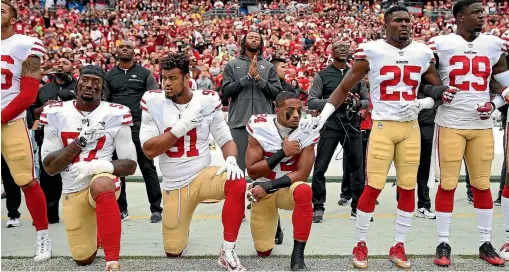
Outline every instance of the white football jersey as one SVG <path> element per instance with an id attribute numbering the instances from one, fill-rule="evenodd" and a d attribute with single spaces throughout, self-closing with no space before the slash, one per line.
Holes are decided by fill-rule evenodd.
<path id="1" fill-rule="evenodd" d="M 434 37 L 428 42 L 429 46 L 438 57 L 439 66 L 438 71 L 444 86 L 450 86 L 458 88 L 460 90 L 455 96 L 451 103 L 439 105 L 435 121 L 438 125 L 456 129 L 485 129 L 493 127 L 493 121 L 491 117 L 486 120 L 481 120 L 475 108 L 477 103 L 490 101 L 490 96 L 489 85 L 492 74 L 492 67 L 498 62 L 500 58 L 509 49 L 509 42 L 503 40 L 496 36 L 481 34 L 472 42 L 467 42 L 460 36 L 456 34 L 450 34 L 446 35 Z"/>
<path id="2" fill-rule="evenodd" d="M 105 102 L 101 102 L 100 106 L 90 113 L 83 112 L 77 109 L 75 105 L 75 100 L 56 103 L 45 107 L 43 112 L 40 117 L 40 123 L 46 126 L 50 126 L 57 129 L 63 149 L 70 144 L 73 140 L 79 136 L 83 127 L 96 125 L 100 122 L 104 122 L 105 130 L 105 134 L 94 144 L 87 145 L 75 159 L 73 163 L 81 161 L 89 161 L 97 159 L 112 161 L 112 155 L 115 150 L 114 139 L 121 127 L 126 126 L 132 126 L 133 122 L 129 108 L 118 104 Z M 66 171 L 61 172 L 64 193 L 70 193 L 79 191 L 89 186 L 92 176 L 88 176 L 82 180 L 75 180 L 66 169 Z"/>
<path id="3" fill-rule="evenodd" d="M 140 104 L 144 114 L 149 114 L 157 128 L 157 135 L 170 131 L 173 126 L 179 121 L 181 113 L 192 103 L 199 103 L 203 117 L 201 124 L 197 127 L 191 130 L 181 138 L 167 151 L 158 157 L 161 171 L 163 175 L 163 181 L 161 187 L 165 190 L 173 190 L 181 188 L 193 181 L 200 171 L 207 167 L 211 164 L 211 155 L 209 149 L 209 136 L 211 132 L 217 141 L 216 134 L 226 129 L 231 138 L 227 125 L 221 112 L 217 112 L 222 106 L 219 96 L 215 91 L 203 90 L 194 91 L 192 99 L 187 105 L 179 105 L 174 103 L 171 99 L 167 99 L 162 90 L 154 90 L 145 92 Z M 140 133 L 140 139 L 148 139 L 156 135 L 147 136 L 142 134 L 148 133 L 149 127 L 144 129 L 147 125 L 142 120 L 142 127 Z"/>
<path id="4" fill-rule="evenodd" d="M 418 90 L 422 76 L 428 69 L 430 64 L 434 62 L 434 57 L 432 51 L 423 43 L 412 41 L 409 45 L 402 49 L 397 48 L 389 44 L 383 39 L 360 44 L 354 55 L 356 60 L 365 60 L 369 62 L 369 69 L 368 76 L 370 84 L 370 95 L 373 106 L 372 113 L 372 120 L 408 121 L 417 119 L 417 115 L 409 119 L 404 119 L 399 115 L 399 111 L 409 103 L 416 100 Z"/>
<path id="5" fill-rule="evenodd" d="M 43 59 L 46 53 L 46 51 L 42 43 L 39 39 L 33 37 L 16 34 L 0 42 L 2 51 L 1 60 L 1 73 L 2 77 L 1 86 L 1 108 L 2 110 L 16 97 L 20 94 L 20 85 L 22 68 L 22 64 L 29 56 L 34 55 Z M 27 116 L 25 110 L 23 113 L 13 119 L 13 121 Z"/>
<path id="6" fill-rule="evenodd" d="M 251 117 L 246 127 L 249 134 L 259 142 L 263 149 L 265 158 L 269 158 L 279 150 L 282 148 L 283 143 L 283 139 L 280 134 L 276 125 L 276 115 L 272 114 L 258 114 Z M 255 181 L 268 181 L 276 179 L 297 170 L 297 165 L 300 155 L 289 157 L 285 157 L 273 170 L 273 171 L 266 176 L 258 179 Z M 305 133 L 299 127 L 288 136 L 288 140 L 299 140 L 301 145 L 302 149 L 313 144 L 316 144 L 319 140 L 320 136 L 319 132 L 311 133 Z"/>

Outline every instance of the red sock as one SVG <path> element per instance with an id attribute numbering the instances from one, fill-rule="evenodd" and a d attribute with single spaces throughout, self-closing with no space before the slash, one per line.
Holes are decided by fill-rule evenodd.
<path id="1" fill-rule="evenodd" d="M 300 241 L 307 241 L 310 233 L 312 222 L 313 213 L 312 202 L 312 192 L 311 187 L 306 184 L 301 184 L 295 188 L 293 193 L 295 204 L 294 210 L 292 216 L 292 221 L 294 229 L 294 239 Z"/>
<path id="2" fill-rule="evenodd" d="M 357 209 L 365 213 L 373 213 L 375 209 L 376 203 L 376 201 L 381 191 L 381 190 L 376 189 L 368 185 L 366 185 L 359 199 Z"/>
<path id="3" fill-rule="evenodd" d="M 27 207 L 32 217 L 34 225 L 37 231 L 43 230 L 47 230 L 48 228 L 47 208 L 46 199 L 43 191 L 38 181 L 36 181 L 33 185 L 27 188 L 23 188 L 24 193 Z"/>
<path id="4" fill-rule="evenodd" d="M 437 191 L 435 201 L 435 208 L 437 212 L 451 213 L 453 212 L 454 202 L 454 196 L 456 188 L 452 190 L 444 190 L 439 184 Z"/>
<path id="5" fill-rule="evenodd" d="M 227 180 L 224 187 L 225 197 L 225 201 L 222 212 L 222 221 L 224 229 L 224 240 L 228 242 L 235 242 L 237 238 L 244 214 L 245 204 L 246 180 L 243 178 L 236 180 Z"/>
<path id="6" fill-rule="evenodd" d="M 399 210 L 410 213 L 413 213 L 415 208 L 415 189 L 408 190 L 401 188 L 398 185 L 397 189 L 399 196 L 398 204 L 397 206 Z"/>
<path id="7" fill-rule="evenodd" d="M 491 193 L 490 189 L 482 190 L 479 189 L 473 186 L 472 185 L 473 202 L 474 208 L 479 209 L 492 209 L 493 207 L 493 202 Z"/>
<path id="8" fill-rule="evenodd" d="M 505 198 L 509 198 L 509 187 L 506 185 L 504 185 L 504 188 L 502 192 L 502 196 Z"/>
<path id="9" fill-rule="evenodd" d="M 99 194 L 95 199 L 96 203 L 97 231 L 102 241 L 106 262 L 113 261 L 119 261 L 121 234 L 121 228 L 120 211 L 113 191 L 107 191 Z"/>

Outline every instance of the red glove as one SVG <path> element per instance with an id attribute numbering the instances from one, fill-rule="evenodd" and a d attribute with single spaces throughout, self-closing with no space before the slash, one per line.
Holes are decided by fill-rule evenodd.
<path id="1" fill-rule="evenodd" d="M 485 120 L 489 119 L 491 115 L 495 109 L 495 107 L 494 103 L 490 102 L 481 103 L 483 102 L 476 104 L 476 109 L 478 113 L 481 120 Z"/>
<path id="2" fill-rule="evenodd" d="M 458 90 L 457 88 L 449 86 L 449 89 L 445 90 L 442 95 L 442 101 L 445 103 L 451 103 L 451 102 Z"/>

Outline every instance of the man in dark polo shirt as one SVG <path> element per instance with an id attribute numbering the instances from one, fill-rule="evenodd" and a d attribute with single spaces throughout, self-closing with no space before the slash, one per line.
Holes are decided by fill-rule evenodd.
<path id="1" fill-rule="evenodd" d="M 122 41 L 117 48 L 116 55 L 119 61 L 118 65 L 108 72 L 106 76 L 106 83 L 107 87 L 106 98 L 107 101 L 123 105 L 130 108 L 134 123 L 132 130 L 132 136 L 137 152 L 137 161 L 145 182 L 149 202 L 150 202 L 151 217 L 150 222 L 155 223 L 160 222 L 162 218 L 161 215 L 162 210 L 161 205 L 161 200 L 162 196 L 157 173 L 153 161 L 148 159 L 144 154 L 142 150 L 139 138 L 139 133 L 141 125 L 141 113 L 140 102 L 144 93 L 149 90 L 160 89 L 151 71 L 134 62 L 134 44 L 129 41 Z M 119 207 L 121 212 L 121 220 L 129 220 L 128 214 L 125 189 L 125 179 L 122 179 L 121 195 L 118 200 Z"/>

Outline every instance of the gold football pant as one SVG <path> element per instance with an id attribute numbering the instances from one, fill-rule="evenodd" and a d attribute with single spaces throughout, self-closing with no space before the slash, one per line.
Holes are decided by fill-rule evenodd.
<path id="1" fill-rule="evenodd" d="M 97 229 L 96 212 L 95 210 L 96 204 L 90 192 L 90 185 L 89 187 L 78 192 L 66 194 L 63 194 L 63 217 L 68 240 L 69 247 L 73 259 L 77 261 L 83 261 L 88 259 L 95 253 L 98 247 L 97 242 Z M 115 196 L 117 200 L 120 194 L 120 185 L 119 180 L 116 176 L 108 174 L 98 174 L 93 177 L 90 183 L 91 185 L 98 177 L 107 177 L 113 180 L 116 184 L 116 189 Z"/>
<path id="2" fill-rule="evenodd" d="M 222 220 L 224 228 L 224 240 L 230 242 L 235 242 L 244 216 L 246 183 L 245 179 L 235 180 L 226 180 L 226 173 L 216 176 L 219 167 L 207 167 L 201 171 L 197 177 L 187 186 L 180 189 L 163 191 L 163 220 L 162 228 L 164 248 L 168 256 L 179 256 L 185 248 L 188 242 L 189 228 L 194 211 L 198 204 L 203 201 L 208 199 L 221 200 L 225 199 L 222 216 Z"/>
<path id="3" fill-rule="evenodd" d="M 462 159 L 465 158 L 466 164 L 468 169 L 471 185 L 480 190 L 485 190 L 490 188 L 490 181 L 491 167 L 494 156 L 494 142 L 492 129 L 464 130 L 454 129 L 440 126 L 438 132 L 438 151 L 440 170 L 440 186 L 445 190 L 452 190 L 457 187 L 460 171 Z"/>
<path id="4" fill-rule="evenodd" d="M 393 161 L 396 169 L 397 183 L 398 187 L 407 190 L 415 189 L 417 179 L 417 175 L 420 159 L 420 130 L 417 120 L 405 122 L 387 121 L 374 121 L 369 140 L 367 149 L 366 160 L 367 184 L 374 189 L 381 190 L 384 188 L 386 181 L 388 172 Z"/>
<path id="5" fill-rule="evenodd" d="M 26 124 L 25 120 L 22 118 L 11 123 L 1 124 L 1 152 L 8 166 L 15 183 L 20 187 L 28 184 L 37 177 L 35 175 L 34 165 L 33 148 L 32 150 L 31 139 Z"/>
<path id="6" fill-rule="evenodd" d="M 278 209 L 293 210 L 292 221 L 294 229 L 294 239 L 300 241 L 307 241 L 310 232 L 312 221 L 312 192 L 310 186 L 303 182 L 295 182 L 288 188 L 279 189 L 274 193 L 270 194 L 258 202 L 252 202 L 250 225 L 255 248 L 259 255 L 266 256 L 270 254 L 270 250 L 274 247 L 274 238 L 276 233 L 278 221 Z"/>

